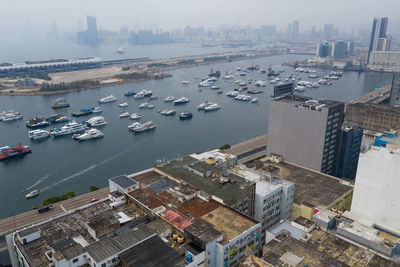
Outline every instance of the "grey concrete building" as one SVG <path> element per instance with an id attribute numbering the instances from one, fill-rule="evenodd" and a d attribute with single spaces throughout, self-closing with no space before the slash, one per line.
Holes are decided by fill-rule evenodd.
<path id="1" fill-rule="evenodd" d="M 325 100 L 316 101 L 308 97 L 293 95 L 289 95 L 270 101 L 269 114 L 267 151 L 267 155 L 274 154 L 282 156 L 283 160 L 332 175 L 336 175 L 337 162 L 340 142 L 340 132 L 343 121 L 344 113 L 344 102 Z"/>

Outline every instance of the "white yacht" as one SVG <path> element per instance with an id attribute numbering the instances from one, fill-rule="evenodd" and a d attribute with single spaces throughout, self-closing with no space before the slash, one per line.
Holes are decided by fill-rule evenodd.
<path id="1" fill-rule="evenodd" d="M 134 96 L 135 99 L 140 99 L 144 98 L 144 94 L 142 93 L 138 93 L 135 95 Z"/>
<path id="2" fill-rule="evenodd" d="M 203 109 L 205 110 L 203 111 L 215 111 L 221 109 L 221 106 L 220 106 L 216 103 L 209 105 Z"/>
<path id="3" fill-rule="evenodd" d="M 136 127 L 132 129 L 135 133 L 140 132 L 151 130 L 156 128 L 158 126 L 151 121 L 147 121 L 149 122 L 144 123 L 139 126 Z"/>
<path id="4" fill-rule="evenodd" d="M 118 99 L 112 95 L 108 95 L 110 96 L 107 96 L 97 101 L 100 103 L 107 103 L 117 101 Z"/>
<path id="5" fill-rule="evenodd" d="M 53 136 L 59 136 L 66 135 L 74 133 L 81 132 L 88 129 L 88 125 L 87 127 L 84 123 L 80 123 L 73 121 L 69 123 L 68 123 L 63 126 L 62 127 L 53 129 L 50 133 Z"/>
<path id="6" fill-rule="evenodd" d="M 137 122 L 133 123 L 127 127 L 129 128 L 128 129 L 133 131 L 134 129 L 142 125 L 141 123 Z"/>
<path id="7" fill-rule="evenodd" d="M 147 90 L 141 90 L 140 92 L 136 94 L 136 95 L 138 94 L 143 96 L 144 97 L 151 97 L 153 93 L 151 92 L 153 91 Z M 135 98 L 137 98 L 136 96 Z"/>
<path id="8" fill-rule="evenodd" d="M 259 99 L 257 98 L 253 98 L 251 101 L 251 103 L 258 103 Z"/>
<path id="9" fill-rule="evenodd" d="M 29 139 L 30 138 L 34 140 L 37 140 L 48 137 L 50 136 L 50 132 L 42 129 L 36 129 L 38 130 L 33 130 L 28 132 Z"/>
<path id="10" fill-rule="evenodd" d="M 183 79 L 182 84 L 185 84 L 186 85 L 190 83 L 188 80 L 184 80 Z"/>
<path id="11" fill-rule="evenodd" d="M 199 83 L 199 87 L 210 87 L 212 84 L 212 82 L 210 82 L 206 80 L 207 81 L 203 81 Z"/>
<path id="12" fill-rule="evenodd" d="M 260 81 L 256 81 L 255 84 L 257 86 L 267 86 L 267 82 L 265 81 L 264 81 L 258 80 Z"/>
<path id="13" fill-rule="evenodd" d="M 100 107 L 95 107 L 92 112 L 93 113 L 100 113 L 104 110 Z"/>
<path id="14" fill-rule="evenodd" d="M 184 104 L 190 102 L 190 100 L 184 97 L 182 97 L 178 99 L 173 101 L 174 105 L 179 105 Z"/>
<path id="15" fill-rule="evenodd" d="M 159 113 L 162 115 L 168 116 L 172 116 L 176 114 L 176 110 L 163 110 Z"/>
<path id="16" fill-rule="evenodd" d="M 167 96 L 164 100 L 164 102 L 171 102 L 175 100 L 175 97 L 173 96 Z"/>
<path id="17" fill-rule="evenodd" d="M 205 108 L 206 107 L 212 104 L 214 104 L 209 102 L 210 101 L 206 101 L 197 106 L 198 110 L 204 110 Z"/>
<path id="18" fill-rule="evenodd" d="M 232 79 L 235 77 L 231 74 L 229 74 L 225 76 L 224 75 L 223 79 Z"/>
<path id="19" fill-rule="evenodd" d="M 218 79 L 214 76 L 209 78 L 205 81 L 212 83 L 216 82 Z"/>
<path id="20" fill-rule="evenodd" d="M 215 90 L 220 89 L 220 87 L 215 85 L 214 85 L 209 88 Z"/>
<path id="21" fill-rule="evenodd" d="M 147 108 L 150 104 L 147 102 L 140 104 L 139 107 L 140 109 L 145 108 Z"/>
<path id="22" fill-rule="evenodd" d="M 2 116 L 2 121 L 7 122 L 5 121 L 10 121 L 22 119 L 23 117 L 23 115 L 21 113 L 17 112 L 9 112 Z"/>
<path id="23" fill-rule="evenodd" d="M 120 114 L 119 117 L 122 118 L 129 117 L 130 116 L 129 112 L 124 112 Z"/>
<path id="24" fill-rule="evenodd" d="M 59 116 L 55 121 L 56 123 L 67 122 L 70 120 L 70 119 L 63 115 Z"/>
<path id="25" fill-rule="evenodd" d="M 239 95 L 239 92 L 234 90 L 231 91 L 226 94 L 226 95 L 230 97 L 235 97 Z"/>
<path id="26" fill-rule="evenodd" d="M 88 130 L 87 130 L 82 134 L 75 134 L 71 137 L 75 140 L 82 141 L 91 139 L 95 139 L 103 137 L 104 135 L 100 130 L 93 128 Z"/>
<path id="27" fill-rule="evenodd" d="M 90 127 L 93 127 L 102 126 L 107 124 L 107 121 L 103 118 L 105 117 L 100 116 L 96 116 L 91 118 L 86 122 Z"/>
<path id="28" fill-rule="evenodd" d="M 128 105 L 128 103 L 126 102 L 122 102 L 117 105 L 120 107 L 127 107 Z"/>
<path id="29" fill-rule="evenodd" d="M 149 109 L 151 109 L 155 108 L 155 106 L 151 104 L 150 104 L 145 108 Z"/>
<path id="30" fill-rule="evenodd" d="M 40 191 L 36 189 L 32 191 L 26 195 L 25 194 L 26 199 L 34 198 L 34 197 L 38 196 L 40 192 L 38 192 Z"/>
<path id="31" fill-rule="evenodd" d="M 138 113 L 133 113 L 130 117 L 131 120 L 139 120 L 142 116 Z"/>

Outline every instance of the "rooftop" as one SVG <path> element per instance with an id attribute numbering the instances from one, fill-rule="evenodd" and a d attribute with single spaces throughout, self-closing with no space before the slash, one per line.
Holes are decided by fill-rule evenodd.
<path id="1" fill-rule="evenodd" d="M 174 211 L 170 209 L 168 209 L 160 215 L 168 222 L 175 227 L 183 232 L 185 228 L 191 225 L 193 223 L 181 215 Z"/>
<path id="2" fill-rule="evenodd" d="M 222 237 L 222 233 L 215 229 L 213 225 L 209 223 L 204 220 L 198 220 L 193 224 L 186 228 L 185 229 L 185 233 L 187 233 L 191 236 L 193 236 L 200 240 L 203 244 L 207 244 L 207 243 L 220 238 Z"/>
<path id="3" fill-rule="evenodd" d="M 126 251 L 120 255 L 120 259 L 124 264 L 124 266 L 138 266 L 142 267 L 165 266 L 175 266 L 185 260 L 184 258 L 168 245 L 158 237 L 154 236 L 149 239 Z"/>
<path id="4" fill-rule="evenodd" d="M 109 179 L 110 180 L 116 184 L 123 188 L 126 188 L 133 185 L 136 185 L 137 183 L 136 181 L 132 179 L 125 175 L 120 175 L 122 176 L 119 176 Z"/>
<path id="5" fill-rule="evenodd" d="M 315 229 L 311 232 L 312 236 L 308 241 L 298 240 L 289 235 L 285 236 L 280 242 L 273 240 L 265 245 L 263 260 L 275 266 L 285 266 L 284 258 L 280 258 L 286 253 L 289 252 L 299 257 L 303 258 L 302 265 L 315 266 L 386 266 L 399 267 L 400 265 L 385 259 L 371 252 L 339 238 L 332 234 L 319 230 Z"/>
<path id="6" fill-rule="evenodd" d="M 280 178 L 293 183 L 295 188 L 294 193 L 294 203 L 299 204 L 308 203 L 315 207 L 319 206 L 324 207 L 329 206 L 348 192 L 354 188 L 350 185 L 346 185 L 339 179 L 328 175 L 286 162 L 274 163 L 265 162 L 262 166 L 267 167 L 271 165 L 280 168 Z M 246 164 L 250 167 L 254 164 L 253 163 Z"/>
<path id="7" fill-rule="evenodd" d="M 202 216 L 201 218 L 212 225 L 215 229 L 224 234 L 222 244 L 225 244 L 236 237 L 240 235 L 244 232 L 255 226 L 257 223 L 249 218 L 245 216 L 233 211 L 225 206 L 219 206 L 218 208 Z"/>
<path id="8" fill-rule="evenodd" d="M 344 102 L 343 102 L 332 100 L 323 99 L 319 100 L 314 100 L 310 97 L 298 95 L 294 94 L 295 95 L 289 94 L 272 101 L 289 103 L 293 103 L 295 105 L 299 107 L 308 109 L 313 110 L 319 110 L 323 108 L 328 108 L 341 104 L 345 105 L 344 104 Z"/>
<path id="9" fill-rule="evenodd" d="M 150 184 L 155 181 L 159 180 L 159 179 L 164 176 L 162 175 L 157 172 L 153 170 L 148 170 L 150 171 L 143 171 L 136 175 L 131 175 L 130 177 L 141 184 L 146 185 Z"/>
<path id="10" fill-rule="evenodd" d="M 308 228 L 315 224 L 316 223 L 308 219 L 301 216 L 300 216 L 298 217 L 294 220 L 294 222 L 307 228 Z"/>
<path id="11" fill-rule="evenodd" d="M 100 262 L 116 254 L 121 253 L 134 246 L 140 243 L 144 240 L 157 235 L 145 225 L 141 225 L 127 232 L 122 235 L 119 235 L 111 239 L 102 240 L 86 247 L 85 249 L 90 256 L 97 262 Z"/>
<path id="12" fill-rule="evenodd" d="M 221 183 L 218 181 L 218 177 L 222 176 L 223 172 L 222 170 L 214 166 L 201 161 L 199 161 L 189 156 L 186 156 L 178 160 L 173 160 L 164 164 L 158 165 L 157 168 L 177 179 L 182 180 L 223 200 L 229 205 L 230 204 L 236 201 L 237 196 L 249 190 L 249 187 L 254 185 L 245 179 L 231 173 L 227 173 L 227 178 L 229 178 L 229 182 L 225 183 Z M 215 175 L 207 178 L 195 173 L 194 171 L 204 174 L 211 173 Z"/>

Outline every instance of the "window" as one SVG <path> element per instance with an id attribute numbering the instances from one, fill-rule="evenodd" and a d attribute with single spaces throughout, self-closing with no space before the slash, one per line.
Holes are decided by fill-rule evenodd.
<path id="1" fill-rule="evenodd" d="M 106 263 L 103 263 L 102 262 L 101 267 L 106 267 Z"/>
<path id="2" fill-rule="evenodd" d="M 78 262 L 78 258 L 76 258 L 72 260 L 72 263 L 74 263 Z"/>

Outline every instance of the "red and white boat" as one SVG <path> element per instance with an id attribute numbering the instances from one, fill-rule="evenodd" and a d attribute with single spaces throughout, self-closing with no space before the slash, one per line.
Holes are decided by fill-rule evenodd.
<path id="1" fill-rule="evenodd" d="M 16 145 L 14 146 L 9 146 L 1 147 L 0 150 L 0 160 L 4 160 L 10 158 L 26 154 L 31 152 L 31 149 L 28 148 L 28 146 L 24 146 Z"/>

